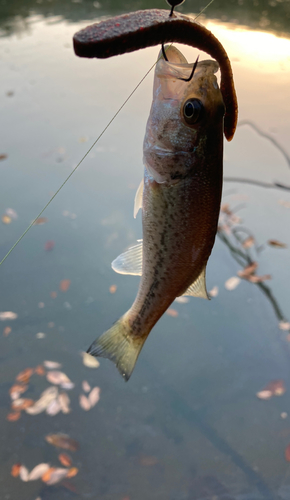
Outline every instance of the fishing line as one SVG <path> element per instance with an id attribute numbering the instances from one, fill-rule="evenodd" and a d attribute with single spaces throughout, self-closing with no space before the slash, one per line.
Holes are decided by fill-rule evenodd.
<path id="1" fill-rule="evenodd" d="M 47 203 L 35 218 L 29 225 L 10 249 L 0 262 L 0 267 L 10 254 L 20 242 L 24 237 L 37 220 L 51 203 L 57 195 L 65 185 L 81 164 L 88 155 L 93 148 L 100 139 L 117 116 L 130 99 L 132 96 L 155 66 L 162 57 L 162 55 L 150 68 L 131 92 L 120 107 L 113 116 L 99 135 L 92 145 L 64 181 Z M 212 4 L 214 0 L 211 0 L 207 5 L 194 19 L 194 21 Z M 171 43 L 165 50 L 165 51 L 173 45 Z"/>

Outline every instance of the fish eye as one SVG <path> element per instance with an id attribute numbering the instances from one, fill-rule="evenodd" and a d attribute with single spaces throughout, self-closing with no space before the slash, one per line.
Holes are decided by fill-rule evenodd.
<path id="1" fill-rule="evenodd" d="M 185 120 L 187 124 L 192 125 L 197 123 L 200 119 L 204 108 L 202 103 L 199 99 L 193 98 L 186 101 L 183 107 L 183 115 Z"/>

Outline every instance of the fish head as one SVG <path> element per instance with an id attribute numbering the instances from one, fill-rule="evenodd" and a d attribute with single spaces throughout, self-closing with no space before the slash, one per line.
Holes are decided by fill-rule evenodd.
<path id="1" fill-rule="evenodd" d="M 215 60 L 209 60 L 198 62 L 192 78 L 188 81 L 183 80 L 189 78 L 194 64 L 188 64 L 186 59 L 179 50 L 169 45 L 166 49 L 167 62 L 160 52 L 156 66 L 153 90 L 153 100 L 144 138 L 144 163 L 149 174 L 159 183 L 175 183 L 191 174 L 198 163 L 204 159 L 214 145 L 215 141 L 222 145 L 223 137 L 223 125 L 225 110 L 223 99 L 216 76 L 219 66 Z"/>

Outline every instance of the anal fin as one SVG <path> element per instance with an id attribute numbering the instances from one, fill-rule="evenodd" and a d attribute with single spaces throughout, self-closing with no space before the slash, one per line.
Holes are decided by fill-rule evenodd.
<path id="1" fill-rule="evenodd" d="M 185 296 L 191 296 L 203 298 L 210 300 L 210 296 L 208 294 L 206 287 L 206 281 L 205 277 L 206 269 L 206 265 L 198 277 L 182 295 Z"/>

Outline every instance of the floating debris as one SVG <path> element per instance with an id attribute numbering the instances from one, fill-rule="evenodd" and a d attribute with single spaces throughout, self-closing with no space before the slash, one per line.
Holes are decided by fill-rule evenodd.
<path id="1" fill-rule="evenodd" d="M 52 485 L 56 484 L 66 477 L 67 477 L 68 471 L 68 469 L 64 468 L 50 468 L 52 469 L 48 469 L 51 471 L 49 477 L 48 476 L 48 472 L 50 471 L 47 471 L 46 475 L 42 476 L 42 481 L 43 481 L 48 485 Z"/>
<path id="2" fill-rule="evenodd" d="M 11 311 L 6 311 L 4 312 L 0 312 L 0 320 L 2 321 L 9 320 L 13 320 L 17 319 L 18 316 L 19 315 Z"/>
<path id="3" fill-rule="evenodd" d="M 100 365 L 99 361 L 94 357 L 87 353 L 83 352 L 81 354 L 83 358 L 83 363 L 86 367 L 93 368 L 98 368 Z"/>
<path id="4" fill-rule="evenodd" d="M 5 209 L 5 214 L 12 219 L 15 220 L 18 218 L 18 214 L 17 213 L 14 209 L 10 208 L 6 208 L 8 209 Z"/>
<path id="5" fill-rule="evenodd" d="M 69 413 L 71 411 L 70 406 L 70 399 L 67 393 L 63 392 L 61 393 L 60 393 L 58 397 L 58 401 L 60 405 L 61 409 L 61 411 L 65 414 Z"/>
<path id="6" fill-rule="evenodd" d="M 149 467 L 154 466 L 158 463 L 158 459 L 156 457 L 152 456 L 141 456 L 139 459 L 139 461 L 142 466 Z"/>
<path id="7" fill-rule="evenodd" d="M 66 477 L 69 478 L 73 477 L 77 475 L 79 471 L 77 467 L 74 467 L 70 468 Z"/>
<path id="8" fill-rule="evenodd" d="M 16 421 L 21 417 L 21 413 L 20 411 L 14 412 L 12 412 L 8 414 L 6 418 L 7 420 L 13 422 L 11 421 Z"/>
<path id="9" fill-rule="evenodd" d="M 242 278 L 246 279 L 255 272 L 258 266 L 258 263 L 256 262 L 252 262 L 252 263 L 246 266 L 245 266 L 243 270 L 238 271 L 238 276 Z"/>
<path id="10" fill-rule="evenodd" d="M 39 302 L 38 304 L 38 308 L 42 309 L 42 308 L 46 307 L 45 306 L 44 302 Z"/>
<path id="11" fill-rule="evenodd" d="M 22 371 L 16 376 L 16 381 L 25 384 L 29 382 L 30 378 L 33 374 L 34 373 L 34 369 L 32 368 L 27 368 Z"/>
<path id="12" fill-rule="evenodd" d="M 60 291 L 64 292 L 68 291 L 68 288 L 69 290 L 71 284 L 71 280 L 67 279 L 65 279 L 60 282 L 59 287 Z"/>
<path id="13" fill-rule="evenodd" d="M 113 294 L 115 293 L 117 289 L 117 285 L 111 285 L 109 289 L 110 293 Z"/>
<path id="14" fill-rule="evenodd" d="M 240 279 L 239 277 L 235 276 L 234 276 L 230 278 L 225 282 L 225 288 L 230 291 L 234 290 L 239 284 L 241 280 Z"/>
<path id="15" fill-rule="evenodd" d="M 60 403 L 58 399 L 54 399 L 47 407 L 46 409 L 46 413 L 51 416 L 55 416 L 57 414 L 61 411 L 61 407 Z"/>
<path id="16" fill-rule="evenodd" d="M 0 161 L 7 159 L 8 155 L 6 154 L 0 154 Z"/>
<path id="17" fill-rule="evenodd" d="M 57 292 L 56 291 L 52 291 L 50 294 L 51 298 L 55 299 L 57 296 Z"/>

